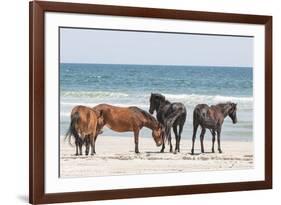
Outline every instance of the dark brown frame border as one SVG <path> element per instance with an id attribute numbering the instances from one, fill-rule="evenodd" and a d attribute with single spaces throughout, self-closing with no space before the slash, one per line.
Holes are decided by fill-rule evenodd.
<path id="1" fill-rule="evenodd" d="M 29 60 L 30 64 L 29 79 L 29 88 L 30 94 L 29 101 L 29 129 L 30 133 L 29 138 L 29 202 L 34 204 L 43 203 L 67 202 L 97 200 L 145 197 L 190 194 L 220 192 L 249 190 L 268 189 L 272 189 L 272 16 L 268 16 L 237 14 L 206 12 L 162 9 L 110 6 L 87 4 L 48 2 L 34 1 L 29 3 L 29 20 L 30 24 L 29 37 Z M 44 190 L 44 100 L 45 96 L 44 89 L 44 12 L 55 12 L 80 13 L 89 14 L 93 14 L 150 18 L 191 20 L 219 22 L 257 24 L 265 26 L 265 147 L 265 181 L 240 182 L 213 184 L 160 187 L 96 191 L 61 193 L 46 194 Z"/>

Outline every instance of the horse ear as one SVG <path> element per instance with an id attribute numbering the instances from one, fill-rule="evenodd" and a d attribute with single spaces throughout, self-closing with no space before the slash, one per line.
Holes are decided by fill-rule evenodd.
<path id="1" fill-rule="evenodd" d="M 99 117 L 102 117 L 103 115 L 103 113 L 101 109 L 99 112 Z"/>
<path id="2" fill-rule="evenodd" d="M 97 117 L 102 117 L 102 110 L 98 110 L 94 109 L 95 113 L 96 113 Z"/>

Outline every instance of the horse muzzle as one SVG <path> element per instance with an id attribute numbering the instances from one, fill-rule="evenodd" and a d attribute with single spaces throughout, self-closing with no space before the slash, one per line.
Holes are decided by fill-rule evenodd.
<path id="1" fill-rule="evenodd" d="M 163 141 L 161 140 L 156 142 L 157 147 L 161 146 L 163 143 Z"/>

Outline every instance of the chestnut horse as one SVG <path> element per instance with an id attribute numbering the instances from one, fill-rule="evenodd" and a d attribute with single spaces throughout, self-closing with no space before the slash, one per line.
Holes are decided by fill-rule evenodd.
<path id="1" fill-rule="evenodd" d="M 157 121 L 154 117 L 147 112 L 137 107 L 119 107 L 106 104 L 99 104 L 92 109 L 101 112 L 104 120 L 105 125 L 109 128 L 117 132 L 125 132 L 130 131 L 134 132 L 135 153 L 139 153 L 138 142 L 139 144 L 139 133 L 142 128 L 146 127 L 152 130 L 152 136 L 157 146 L 162 145 L 163 141 L 163 134 L 161 125 Z"/>
<path id="2" fill-rule="evenodd" d="M 85 142 L 86 146 L 86 149 L 85 154 L 88 155 L 89 153 L 89 147 L 91 144 L 91 155 L 95 154 L 95 142 L 98 134 L 100 133 L 101 129 L 104 125 L 103 119 L 101 113 L 92 109 L 92 108 L 87 107 L 83 106 L 77 106 L 72 109 L 71 116 L 71 120 L 69 129 L 66 135 L 66 138 L 69 137 L 69 142 L 71 141 L 70 136 L 74 136 L 76 148 L 76 155 L 78 155 L 78 146 L 79 148 L 79 154 L 82 155 L 82 146 Z"/>
<path id="3" fill-rule="evenodd" d="M 196 136 L 197 129 L 199 125 L 200 125 L 202 129 L 200 137 L 201 147 L 201 152 L 204 153 L 204 148 L 203 143 L 204 137 L 206 130 L 206 128 L 210 130 L 212 134 L 212 151 L 214 154 L 214 145 L 216 132 L 217 132 L 217 136 L 218 148 L 219 153 L 222 153 L 220 142 L 221 133 L 222 125 L 224 121 L 224 118 L 228 116 L 232 119 L 233 124 L 237 123 L 237 118 L 236 114 L 237 108 L 237 104 L 230 102 L 226 102 L 228 103 L 222 103 L 215 105 L 209 106 L 205 104 L 198 104 L 195 108 L 193 114 L 193 130 L 192 145 L 191 154 L 194 154 L 194 144 Z"/>

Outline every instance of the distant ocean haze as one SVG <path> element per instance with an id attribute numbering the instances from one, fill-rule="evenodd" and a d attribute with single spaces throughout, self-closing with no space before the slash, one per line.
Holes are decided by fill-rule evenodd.
<path id="1" fill-rule="evenodd" d="M 238 124 L 232 124 L 231 120 L 226 118 L 222 131 L 222 140 L 238 140 L 251 141 L 253 137 L 253 69 L 249 67 L 216 67 L 210 66 L 206 67 L 200 66 L 147 65 L 124 65 L 102 64 L 70 64 L 60 63 L 60 134 L 64 136 L 69 125 L 71 109 L 77 105 L 84 105 L 92 107 L 101 103 L 106 103 L 121 106 L 137 106 L 147 111 L 149 108 L 149 98 L 151 93 L 162 93 L 170 102 L 181 102 L 186 106 L 188 114 L 183 132 L 182 137 L 187 139 L 191 139 L 192 133 L 192 114 L 194 107 L 198 104 L 203 103 L 211 105 L 223 102 L 232 101 L 239 104 L 237 114 L 238 120 Z M 132 136 L 132 133 L 117 133 L 105 128 L 103 135 L 124 136 Z M 145 128 L 141 132 L 141 137 L 151 137 L 151 131 Z M 207 132 L 206 139 L 211 138 L 210 132 Z M 197 135 L 199 138 L 200 128 Z"/>

